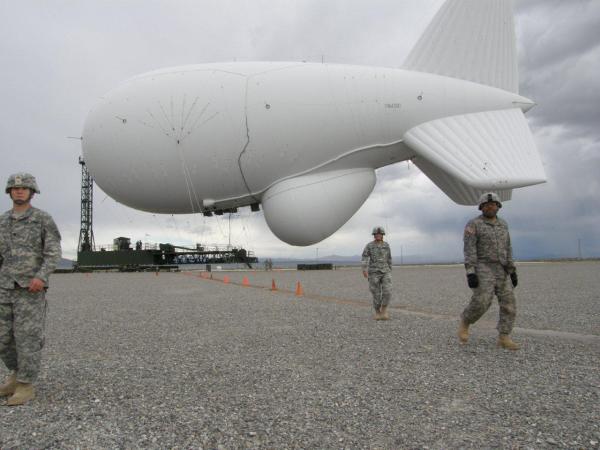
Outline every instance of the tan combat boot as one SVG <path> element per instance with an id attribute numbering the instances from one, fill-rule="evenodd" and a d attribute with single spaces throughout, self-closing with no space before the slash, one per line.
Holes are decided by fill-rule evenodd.
<path id="1" fill-rule="evenodd" d="M 12 395 L 15 391 L 17 383 L 16 380 L 16 373 L 12 372 L 6 379 L 5 382 L 1 385 L 0 386 L 0 397 L 8 396 Z"/>
<path id="2" fill-rule="evenodd" d="M 382 306 L 381 309 L 381 319 L 379 320 L 389 320 L 389 314 L 387 310 L 388 306 Z"/>
<path id="3" fill-rule="evenodd" d="M 463 344 L 467 343 L 469 335 L 469 324 L 468 324 L 461 319 L 460 326 L 459 324 L 458 336 L 461 343 Z"/>
<path id="4" fill-rule="evenodd" d="M 514 342 L 509 335 L 505 334 L 500 334 L 498 340 L 498 346 L 506 349 L 513 350 L 518 350 L 520 347 L 520 345 Z"/>
<path id="5" fill-rule="evenodd" d="M 29 383 L 25 383 L 17 382 L 16 388 L 14 393 L 7 401 L 7 406 L 15 406 L 22 405 L 35 398 L 35 391 L 33 385 Z"/>
<path id="6" fill-rule="evenodd" d="M 382 320 L 381 311 L 381 307 L 380 309 L 376 309 L 373 318 L 375 320 Z"/>

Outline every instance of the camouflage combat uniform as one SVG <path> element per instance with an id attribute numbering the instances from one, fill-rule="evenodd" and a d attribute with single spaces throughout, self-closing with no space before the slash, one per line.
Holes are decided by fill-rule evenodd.
<path id="1" fill-rule="evenodd" d="M 487 220 L 481 215 L 468 222 L 464 231 L 464 255 L 467 274 L 476 273 L 479 279 L 479 286 L 473 289 L 473 294 L 470 302 L 461 315 L 463 321 L 467 324 L 475 323 L 489 308 L 495 294 L 498 298 L 500 310 L 497 328 L 500 334 L 511 334 L 516 314 L 516 300 L 513 292 L 513 288 L 508 275 L 516 271 L 512 256 L 512 250 L 508 226 L 505 221 L 497 217 L 495 221 Z"/>
<path id="2" fill-rule="evenodd" d="M 31 206 L 20 215 L 15 215 L 12 210 L 0 215 L 0 357 L 8 369 L 16 372 L 17 380 L 22 383 L 32 383 L 38 376 L 44 339 L 46 308 L 45 289 L 40 292 L 28 292 L 29 282 L 34 278 L 42 280 L 47 290 L 49 275 L 53 272 L 61 257 L 60 234 L 51 216 L 45 212 Z"/>
<path id="3" fill-rule="evenodd" d="M 392 258 L 390 248 L 388 243 L 384 241 L 371 241 L 366 246 L 362 254 L 362 270 L 368 272 L 369 289 L 373 297 L 373 305 L 375 310 L 379 310 L 380 307 L 388 305 L 391 299 L 392 287 L 391 271 L 392 269 Z"/>

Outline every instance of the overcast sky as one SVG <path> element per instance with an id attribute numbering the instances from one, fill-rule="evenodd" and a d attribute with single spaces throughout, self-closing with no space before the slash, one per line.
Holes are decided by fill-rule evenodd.
<path id="1" fill-rule="evenodd" d="M 27 170 L 37 177 L 42 193 L 34 199 L 34 204 L 52 214 L 62 232 L 64 257 L 75 258 L 80 224 L 80 140 L 67 138 L 80 136 L 86 116 L 101 96 L 128 77 L 154 69 L 178 65 L 239 60 L 309 61 L 399 67 L 443 0 L 224 0 L 214 1 L 132 0 L 60 1 L 0 0 L 0 140 L 2 184 L 10 173 Z M 539 103 L 527 115 L 547 173 L 548 183 L 515 191 L 500 213 L 509 222 L 516 258 L 577 256 L 580 242 L 583 257 L 600 255 L 600 0 L 516 0 L 515 8 L 520 64 L 521 93 Z M 258 256 L 309 258 L 334 254 L 359 255 L 374 225 L 385 225 L 395 259 L 417 257 L 433 261 L 459 261 L 462 256 L 462 231 L 466 221 L 477 214 L 476 208 L 456 205 L 411 164 L 403 163 L 378 170 L 378 184 L 369 199 L 347 224 L 327 240 L 310 247 L 292 247 L 278 240 L 267 228 L 262 213 L 251 213 L 248 207 L 231 216 L 205 218 L 201 215 L 170 216 L 142 213 L 119 204 L 95 187 L 94 228 L 96 244 L 109 244 L 116 235 L 149 242 L 223 244 L 232 243 L 255 251 Z M 11 207 L 8 196 L 0 197 L 1 211 Z"/>

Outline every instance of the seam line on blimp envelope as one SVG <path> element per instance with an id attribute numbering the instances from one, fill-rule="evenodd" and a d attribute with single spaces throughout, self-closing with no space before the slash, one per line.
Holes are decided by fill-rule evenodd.
<path id="1" fill-rule="evenodd" d="M 279 179 L 270 184 L 262 190 L 253 192 L 250 191 L 248 185 L 246 184 L 250 196 L 255 200 L 263 194 L 274 185 L 289 179 L 305 175 L 342 160 L 357 153 L 378 148 L 385 148 L 400 144 L 405 141 L 401 139 L 387 144 L 377 144 L 356 149 L 351 150 L 314 167 Z M 224 202 L 229 202 L 245 198 L 247 196 L 243 196 L 231 197 L 226 199 L 218 200 L 219 203 Z M 412 159 L 417 155 L 415 154 L 407 159 Z M 242 171 L 242 178 L 243 176 L 243 172 L 240 166 L 240 171 Z M 361 168 L 369 168 L 368 166 L 366 167 L 358 167 Z M 238 164 L 240 160 L 238 157 Z"/>
<path id="2" fill-rule="evenodd" d="M 360 173 L 365 171 L 374 170 L 367 167 L 360 167 L 362 168 L 346 169 L 352 172 L 339 174 L 335 176 L 328 178 L 324 181 L 328 181 L 352 175 L 356 173 Z M 298 189 L 298 186 L 293 186 L 286 189 L 280 191 L 275 194 L 270 195 L 269 198 L 273 198 L 274 197 L 282 194 L 286 192 L 291 191 Z M 322 183 L 324 180 L 321 179 L 305 184 L 301 187 L 303 187 L 314 185 Z M 330 172 L 324 172 L 327 173 L 332 173 Z M 283 181 L 280 181 L 278 184 Z"/>
<path id="3" fill-rule="evenodd" d="M 121 82 L 120 86 L 136 80 L 167 75 L 173 75 L 190 72 L 220 72 L 236 76 L 246 77 L 250 77 L 276 71 L 285 70 L 312 65 L 335 67 L 367 68 L 371 67 L 357 64 L 313 63 L 315 62 L 289 61 L 283 61 L 279 62 L 269 61 L 246 61 L 247 64 L 256 63 L 288 64 L 286 65 L 252 73 L 246 73 L 223 69 L 222 67 L 218 67 L 212 64 L 223 65 L 234 63 L 231 61 L 227 62 L 214 63 L 207 63 L 184 66 L 179 66 L 171 70 L 167 69 L 160 69 L 133 76 Z M 381 67 L 379 69 L 406 71 L 406 69 L 396 68 L 398 69 Z M 421 72 L 429 75 L 442 76 L 448 78 L 452 78 L 447 76 L 429 73 L 430 72 Z"/>
<path id="4" fill-rule="evenodd" d="M 237 76 L 246 77 L 246 78 L 274 71 L 283 70 L 306 65 L 308 63 L 289 61 L 287 62 L 281 62 L 281 64 L 288 64 L 290 65 L 270 69 L 259 72 L 251 73 L 247 73 L 237 72 L 220 68 L 214 66 L 200 67 L 192 69 L 194 65 L 190 65 L 186 70 L 186 66 L 182 66 L 177 70 L 161 71 L 164 69 L 161 69 L 132 77 L 122 82 L 124 84 L 139 79 L 143 79 L 151 77 L 156 77 L 164 75 L 173 75 L 190 72 L 220 72 Z M 231 62 L 223 62 L 215 64 L 228 64 Z M 261 61 L 253 61 L 257 63 L 261 63 Z M 216 63 L 208 63 L 212 65 Z"/>
<path id="5" fill-rule="evenodd" d="M 248 193 L 252 199 L 256 202 L 261 202 L 252 192 L 245 177 L 242 165 L 242 158 L 248 147 L 250 142 L 250 132 L 248 124 L 248 93 L 249 77 L 246 77 L 246 81 L 244 101 L 244 112 L 245 118 L 246 136 L 247 140 L 242 150 L 238 156 L 238 167 L 244 184 Z"/>
<path id="6" fill-rule="evenodd" d="M 248 122 L 248 102 L 249 82 L 252 77 L 272 72 L 291 69 L 293 68 L 302 66 L 302 63 L 294 63 L 290 65 L 282 67 L 275 68 L 252 74 L 246 76 L 246 82 L 244 100 L 244 109 L 246 133 L 246 142 L 242 150 L 238 156 L 238 166 L 243 182 L 250 197 L 256 202 L 261 202 L 257 195 L 259 196 L 267 189 L 257 192 L 253 192 L 246 179 L 242 165 L 242 158 L 250 143 L 250 132 Z M 235 199 L 222 200 L 225 201 L 231 201 Z M 240 197 L 236 197 L 238 200 Z"/>
<path id="7" fill-rule="evenodd" d="M 273 72 L 292 69 L 297 67 L 301 67 L 306 65 L 306 63 L 293 62 L 289 62 L 290 65 L 270 69 L 246 75 L 248 79 L 257 76 L 272 72 Z"/>

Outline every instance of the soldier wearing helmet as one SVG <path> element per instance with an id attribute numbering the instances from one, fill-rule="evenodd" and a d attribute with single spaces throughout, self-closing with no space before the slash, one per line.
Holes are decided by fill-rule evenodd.
<path id="1" fill-rule="evenodd" d="M 40 192 L 35 177 L 27 173 L 19 173 L 9 176 L 5 191 L 11 197 L 13 208 L 0 216 L 0 357 L 11 374 L 0 387 L 0 396 L 10 396 L 6 404 L 10 406 L 25 404 L 36 396 L 33 385 L 38 375 L 44 338 L 46 307 L 45 293 L 48 287 L 49 276 L 53 272 L 61 257 L 60 234 L 51 216 L 47 213 L 32 206 L 30 202 L 35 194 Z"/>
<path id="2" fill-rule="evenodd" d="M 518 284 L 516 269 L 513 259 L 510 237 L 507 223 L 497 216 L 498 210 L 503 206 L 497 193 L 489 192 L 480 196 L 478 206 L 482 214 L 468 222 L 464 231 L 464 255 L 468 286 L 474 291 L 469 304 L 462 313 L 458 334 L 461 343 L 467 343 L 469 334 L 469 326 L 477 321 L 489 308 L 495 295 L 498 299 L 500 310 L 497 328 L 499 333 L 498 346 L 515 351 L 520 347 L 510 337 L 516 315 L 516 302 L 513 290 Z"/>
<path id="3" fill-rule="evenodd" d="M 34 193 L 40 193 L 35 177 L 33 175 L 26 173 L 18 173 L 9 176 L 6 187 L 5 192 L 8 194 L 10 194 L 11 189 L 17 187 L 26 188 L 30 189 Z"/>
<path id="4" fill-rule="evenodd" d="M 373 306 L 375 310 L 374 320 L 389 320 L 388 306 L 391 298 L 392 286 L 391 272 L 392 268 L 392 258 L 389 244 L 383 240 L 385 233 L 384 227 L 378 226 L 373 228 L 372 233 L 375 239 L 367 244 L 362 254 L 362 268 L 364 277 L 368 278 L 370 291 L 373 297 Z"/>
<path id="5" fill-rule="evenodd" d="M 496 193 L 490 192 L 491 193 L 486 193 L 481 195 L 478 202 L 479 207 L 477 208 L 481 211 L 482 211 L 485 204 L 490 203 L 494 203 L 497 205 L 498 209 L 502 208 L 502 205 L 498 196 Z"/>

